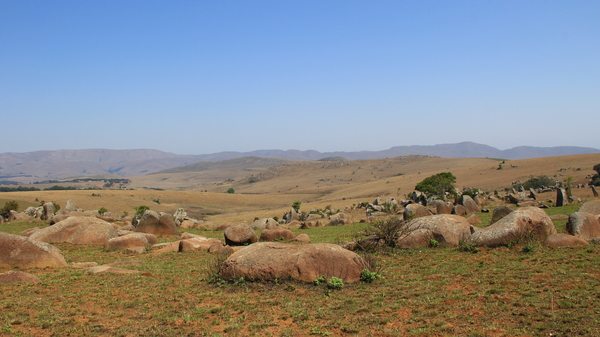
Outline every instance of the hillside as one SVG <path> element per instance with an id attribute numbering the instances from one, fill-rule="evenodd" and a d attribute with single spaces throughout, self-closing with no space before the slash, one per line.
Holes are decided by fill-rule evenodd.
<path id="1" fill-rule="evenodd" d="M 574 185 L 588 182 L 586 177 L 594 173 L 592 167 L 600 162 L 600 154 L 587 154 L 506 161 L 502 170 L 497 170 L 500 160 L 471 158 L 445 158 L 422 156 L 410 156 L 386 159 L 339 162 L 289 162 L 265 169 L 249 171 L 230 171 L 212 170 L 201 172 L 166 173 L 133 177 L 131 187 L 140 186 L 147 189 L 92 191 L 88 190 L 64 191 L 8 192 L 0 195 L 2 199 L 37 203 L 41 200 L 54 201 L 64 206 L 68 199 L 73 199 L 83 209 L 96 209 L 103 207 L 116 214 L 131 213 L 134 207 L 142 205 L 150 206 L 153 210 L 173 213 L 179 207 L 185 208 L 191 215 L 219 223 L 227 221 L 250 222 L 256 217 L 281 216 L 297 199 L 303 203 L 302 209 L 323 208 L 328 205 L 337 209 L 372 200 L 377 196 L 403 198 L 414 189 L 416 184 L 431 175 L 441 172 L 452 172 L 457 178 L 456 188 L 476 187 L 489 192 L 500 191 L 517 181 L 524 182 L 534 176 L 546 175 L 560 181 L 572 177 Z M 575 196 L 586 199 L 593 198 L 589 188 L 573 188 Z M 553 199 L 556 194 L 541 195 L 542 200 Z M 227 176 L 232 178 L 234 173 L 241 176 L 236 179 L 222 179 Z M 235 194 L 225 193 L 230 188 L 234 188 Z M 208 177 L 219 182 L 207 182 Z"/>
<path id="2" fill-rule="evenodd" d="M 502 151 L 490 146 L 469 142 L 453 144 L 443 144 L 428 146 L 396 146 L 384 151 L 328 152 L 289 150 L 261 150 L 249 152 L 223 152 L 201 155 L 181 155 L 154 150 L 143 149 L 137 150 L 113 150 L 103 149 L 40 151 L 24 153 L 0 153 L 0 183 L 28 183 L 40 181 L 79 177 L 100 176 L 112 174 L 122 177 L 129 177 L 155 173 L 182 166 L 188 166 L 165 173 L 184 172 L 200 172 L 209 170 L 216 165 L 224 165 L 224 170 L 231 170 L 235 162 L 189 166 L 198 162 L 213 162 L 248 157 L 275 158 L 289 160 L 314 161 L 329 158 L 353 160 L 381 159 L 412 155 L 422 155 L 446 158 L 489 158 L 520 159 L 577 154 L 600 153 L 599 149 L 580 147 L 530 147 L 524 146 Z M 245 164 L 242 160 L 239 169 L 243 170 Z"/>

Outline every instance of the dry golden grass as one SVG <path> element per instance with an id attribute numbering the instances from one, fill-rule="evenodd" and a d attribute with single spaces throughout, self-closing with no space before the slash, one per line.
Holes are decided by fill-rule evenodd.
<path id="1" fill-rule="evenodd" d="M 118 216 L 125 212 L 132 213 L 134 207 L 145 205 L 156 211 L 173 212 L 181 206 L 193 216 L 208 215 L 205 219 L 219 224 L 226 221 L 249 222 L 255 218 L 282 216 L 296 200 L 302 201 L 302 210 L 308 211 L 313 208 L 323 208 L 328 205 L 339 209 L 366 201 L 372 201 L 376 196 L 402 198 L 413 190 L 416 184 L 428 176 L 445 171 L 452 172 L 457 178 L 456 186 L 460 189 L 464 187 L 475 187 L 491 192 L 509 187 L 513 181 L 524 182 L 533 176 L 545 175 L 562 181 L 571 175 L 575 184 L 588 182 L 585 177 L 595 172 L 591 168 L 600 162 L 600 154 L 577 155 L 506 161 L 502 170 L 496 170 L 501 161 L 491 159 L 471 158 L 457 158 L 453 159 L 418 156 L 414 156 L 375 160 L 366 160 L 346 162 L 304 162 L 290 163 L 264 170 L 261 176 L 255 171 L 236 171 L 238 181 L 213 183 L 210 179 L 232 176 L 232 172 L 177 173 L 166 175 L 153 175 L 131 178 L 134 186 L 165 188 L 170 190 L 113 190 L 93 191 L 89 190 L 21 192 L 2 193 L 2 199 L 21 200 L 36 204 L 41 200 L 58 202 L 63 207 L 69 199 L 75 200 L 80 208 L 92 210 L 104 207 Z M 592 198 L 591 189 L 575 189 L 574 194 L 582 199 Z M 254 174 L 258 182 L 250 183 L 239 173 Z M 229 187 L 234 187 L 236 194 L 225 193 Z M 160 204 L 155 203 L 156 198 L 160 200 Z M 542 198 L 552 198 L 551 194 Z"/>

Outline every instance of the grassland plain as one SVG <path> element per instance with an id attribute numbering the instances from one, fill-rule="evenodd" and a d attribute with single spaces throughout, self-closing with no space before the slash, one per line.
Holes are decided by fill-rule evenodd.
<path id="1" fill-rule="evenodd" d="M 91 274 L 75 268 L 22 269 L 39 277 L 43 284 L 16 284 L 0 286 L 0 334 L 4 336 L 42 336 L 75 335 L 104 336 L 167 336 L 180 335 L 203 336 L 329 336 L 347 335 L 366 336 L 589 336 L 600 335 L 600 296 L 597 290 L 600 286 L 600 246 L 592 245 L 585 248 L 551 249 L 534 242 L 532 252 L 524 252 L 522 242 L 509 248 L 483 249 L 476 253 L 462 252 L 455 248 L 447 247 L 381 251 L 375 254 L 383 278 L 372 284 L 347 284 L 340 290 L 329 290 L 324 287 L 290 281 L 262 282 L 208 283 L 217 257 L 204 252 L 151 254 L 135 255 L 123 251 L 107 252 L 101 246 L 58 244 L 68 262 L 95 262 L 102 264 L 133 259 L 143 261 L 144 265 L 125 267 L 145 272 L 129 275 Z M 314 242 L 338 242 L 351 240 L 369 224 L 354 223 L 348 226 L 314 228 L 294 231 L 307 233 Z M 37 222 L 21 222 L 0 225 L 3 231 L 17 233 L 27 228 L 45 224 Z M 577 210 L 577 205 L 547 209 L 548 214 L 569 214 Z M 220 238 L 223 232 L 192 232 Z M 482 226 L 489 224 L 489 213 L 481 213 Z M 564 233 L 564 222 L 555 222 L 559 231 Z"/>
<path id="2" fill-rule="evenodd" d="M 54 201 L 64 206 L 69 199 L 75 200 L 80 208 L 91 210 L 103 207 L 117 216 L 126 212 L 131 214 L 134 207 L 145 205 L 154 210 L 172 213 L 181 206 L 193 217 L 201 218 L 219 224 L 228 221 L 249 223 L 256 217 L 281 217 L 297 199 L 302 202 L 302 210 L 307 212 L 314 208 L 323 208 L 329 205 L 338 210 L 367 201 L 371 202 L 378 196 L 402 199 L 413 190 L 416 184 L 428 176 L 446 171 L 452 172 L 457 178 L 456 188 L 476 187 L 488 192 L 502 191 L 516 181 L 525 182 L 531 177 L 544 175 L 562 181 L 571 176 L 573 184 L 582 184 L 590 181 L 585 177 L 595 173 L 592 168 L 600 162 L 600 154 L 588 154 L 505 161 L 502 171 L 497 169 L 502 160 L 482 158 L 443 158 L 420 156 L 410 156 L 386 159 L 343 162 L 304 162 L 288 163 L 261 171 L 260 179 L 253 183 L 249 182 L 250 176 L 233 180 L 207 183 L 203 178 L 194 178 L 195 172 L 173 173 L 166 175 L 151 175 L 131 178 L 133 182 L 149 189 L 123 190 L 83 190 L 16 192 L 0 193 L 3 199 L 20 201 L 31 204 L 38 204 L 41 200 Z M 573 192 L 577 197 L 588 199 L 593 197 L 590 188 L 574 188 Z M 547 201 L 556 198 L 554 193 L 539 195 L 539 200 Z M 150 188 L 175 187 L 185 187 L 185 190 L 159 190 Z M 226 177 L 226 172 L 218 172 L 220 179 Z M 224 193 L 230 188 L 234 188 L 235 194 Z M 253 170 L 250 175 L 259 176 Z"/>

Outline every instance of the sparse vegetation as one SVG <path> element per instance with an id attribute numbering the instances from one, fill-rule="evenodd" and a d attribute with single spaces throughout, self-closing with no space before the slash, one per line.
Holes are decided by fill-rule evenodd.
<path id="1" fill-rule="evenodd" d="M 227 193 L 232 194 L 236 193 L 235 192 L 234 188 L 230 187 L 227 191 Z"/>

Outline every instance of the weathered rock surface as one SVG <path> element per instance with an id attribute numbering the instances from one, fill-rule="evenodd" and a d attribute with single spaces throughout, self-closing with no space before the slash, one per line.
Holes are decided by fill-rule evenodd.
<path id="1" fill-rule="evenodd" d="M 557 194 L 555 206 L 559 207 L 568 205 L 568 198 L 566 190 L 563 188 L 556 188 Z"/>
<path id="2" fill-rule="evenodd" d="M 465 208 L 468 215 L 469 214 L 479 213 L 481 210 L 478 204 L 468 195 L 463 195 L 462 198 L 462 204 Z"/>
<path id="3" fill-rule="evenodd" d="M 288 241 L 292 240 L 296 238 L 295 234 L 289 230 L 281 228 L 277 228 L 279 229 L 267 229 L 263 230 L 260 236 L 260 241 L 272 241 L 279 240 Z"/>
<path id="4" fill-rule="evenodd" d="M 578 211 L 580 212 L 584 212 L 589 213 L 596 215 L 600 215 L 600 200 L 592 200 L 586 202 L 582 204 Z"/>
<path id="5" fill-rule="evenodd" d="M 541 209 L 533 207 L 526 207 L 512 212 L 495 223 L 472 234 L 464 243 L 480 246 L 495 247 L 508 245 L 509 243 L 518 241 L 530 235 L 543 241 L 549 235 L 556 234 L 556 230 L 552 221 L 546 213 Z"/>
<path id="6" fill-rule="evenodd" d="M 268 280 L 291 278 L 303 282 L 311 282 L 324 274 L 329 278 L 333 276 L 340 278 L 346 283 L 351 283 L 359 281 L 362 270 L 369 268 L 367 262 L 358 255 L 337 245 L 324 243 L 299 245 L 271 242 L 261 242 L 243 248 L 229 256 L 222 266 L 220 277 L 230 280 L 242 277 L 247 279 Z"/>
<path id="7" fill-rule="evenodd" d="M 509 206 L 500 206 L 495 208 L 493 212 L 491 221 L 490 223 L 492 224 L 503 218 L 505 216 L 511 213 L 514 210 Z"/>
<path id="8" fill-rule="evenodd" d="M 455 215 L 441 214 L 417 218 L 406 224 L 406 228 L 397 241 L 397 246 L 401 248 L 412 248 L 425 247 L 429 245 L 432 239 L 438 241 L 439 244 L 449 246 L 458 246 L 461 240 L 466 240 L 471 234 L 471 224 L 463 217 Z"/>
<path id="9" fill-rule="evenodd" d="M 240 246 L 248 244 L 252 244 L 258 242 L 258 237 L 252 228 L 244 225 L 235 225 L 225 229 L 224 234 L 226 244 L 230 246 Z"/>
<path id="10" fill-rule="evenodd" d="M 553 234 L 548 236 L 544 242 L 544 245 L 551 247 L 555 247 L 560 248 L 576 246 L 584 246 L 590 244 L 586 240 L 576 237 L 572 235 L 562 233 Z"/>
<path id="11" fill-rule="evenodd" d="M 59 249 L 47 243 L 38 241 L 31 241 L 26 237 L 4 233 L 0 232 L 0 266 L 12 268 L 15 267 L 28 268 L 62 267 L 67 265 L 63 255 Z"/>
<path id="12" fill-rule="evenodd" d="M 103 244 L 110 239 L 118 236 L 117 231 L 113 225 L 100 219 L 93 217 L 70 217 L 62 221 L 33 233 L 28 239 L 33 240 L 47 242 L 67 242 L 75 244 Z"/>
<path id="13" fill-rule="evenodd" d="M 403 214 L 405 220 L 412 220 L 410 219 L 421 217 L 428 216 L 432 215 L 432 212 L 427 209 L 427 208 L 419 204 L 410 204 L 405 207 Z"/>
<path id="14" fill-rule="evenodd" d="M 460 205 L 455 205 L 453 209 L 452 214 L 460 216 L 466 216 L 467 214 L 466 208 L 464 206 Z"/>
<path id="15" fill-rule="evenodd" d="M 167 214 L 163 215 L 159 217 L 157 213 L 152 211 L 146 211 L 138 223 L 136 228 L 136 232 L 140 232 L 152 234 L 156 236 L 175 236 L 179 237 L 180 233 L 171 215 Z"/>
<path id="16" fill-rule="evenodd" d="M 0 273 L 0 284 L 19 283 L 41 283 L 42 281 L 36 276 L 25 272 L 19 271 L 9 271 L 4 273 Z"/>
<path id="17" fill-rule="evenodd" d="M 454 206 L 452 203 L 443 201 L 444 200 L 433 200 L 428 206 L 433 208 L 436 210 L 436 214 L 451 214 Z"/>
<path id="18" fill-rule="evenodd" d="M 297 237 L 289 241 L 296 242 L 305 243 L 309 243 L 311 242 L 310 238 L 307 234 L 301 233 L 303 234 L 299 234 Z"/>
<path id="19" fill-rule="evenodd" d="M 134 247 L 142 247 L 149 248 L 151 245 L 148 240 L 144 233 L 132 233 L 130 234 L 110 239 L 105 243 L 105 248 L 108 250 L 119 250 L 126 249 Z"/>
<path id="20" fill-rule="evenodd" d="M 279 227 L 279 223 L 272 218 L 264 218 L 255 221 L 249 226 L 254 230 L 261 230 L 275 228 Z"/>
<path id="21" fill-rule="evenodd" d="M 600 224 L 594 214 L 589 213 L 581 211 L 570 214 L 569 219 L 566 225 L 567 233 L 582 239 L 588 239 L 596 237 L 600 237 Z"/>

